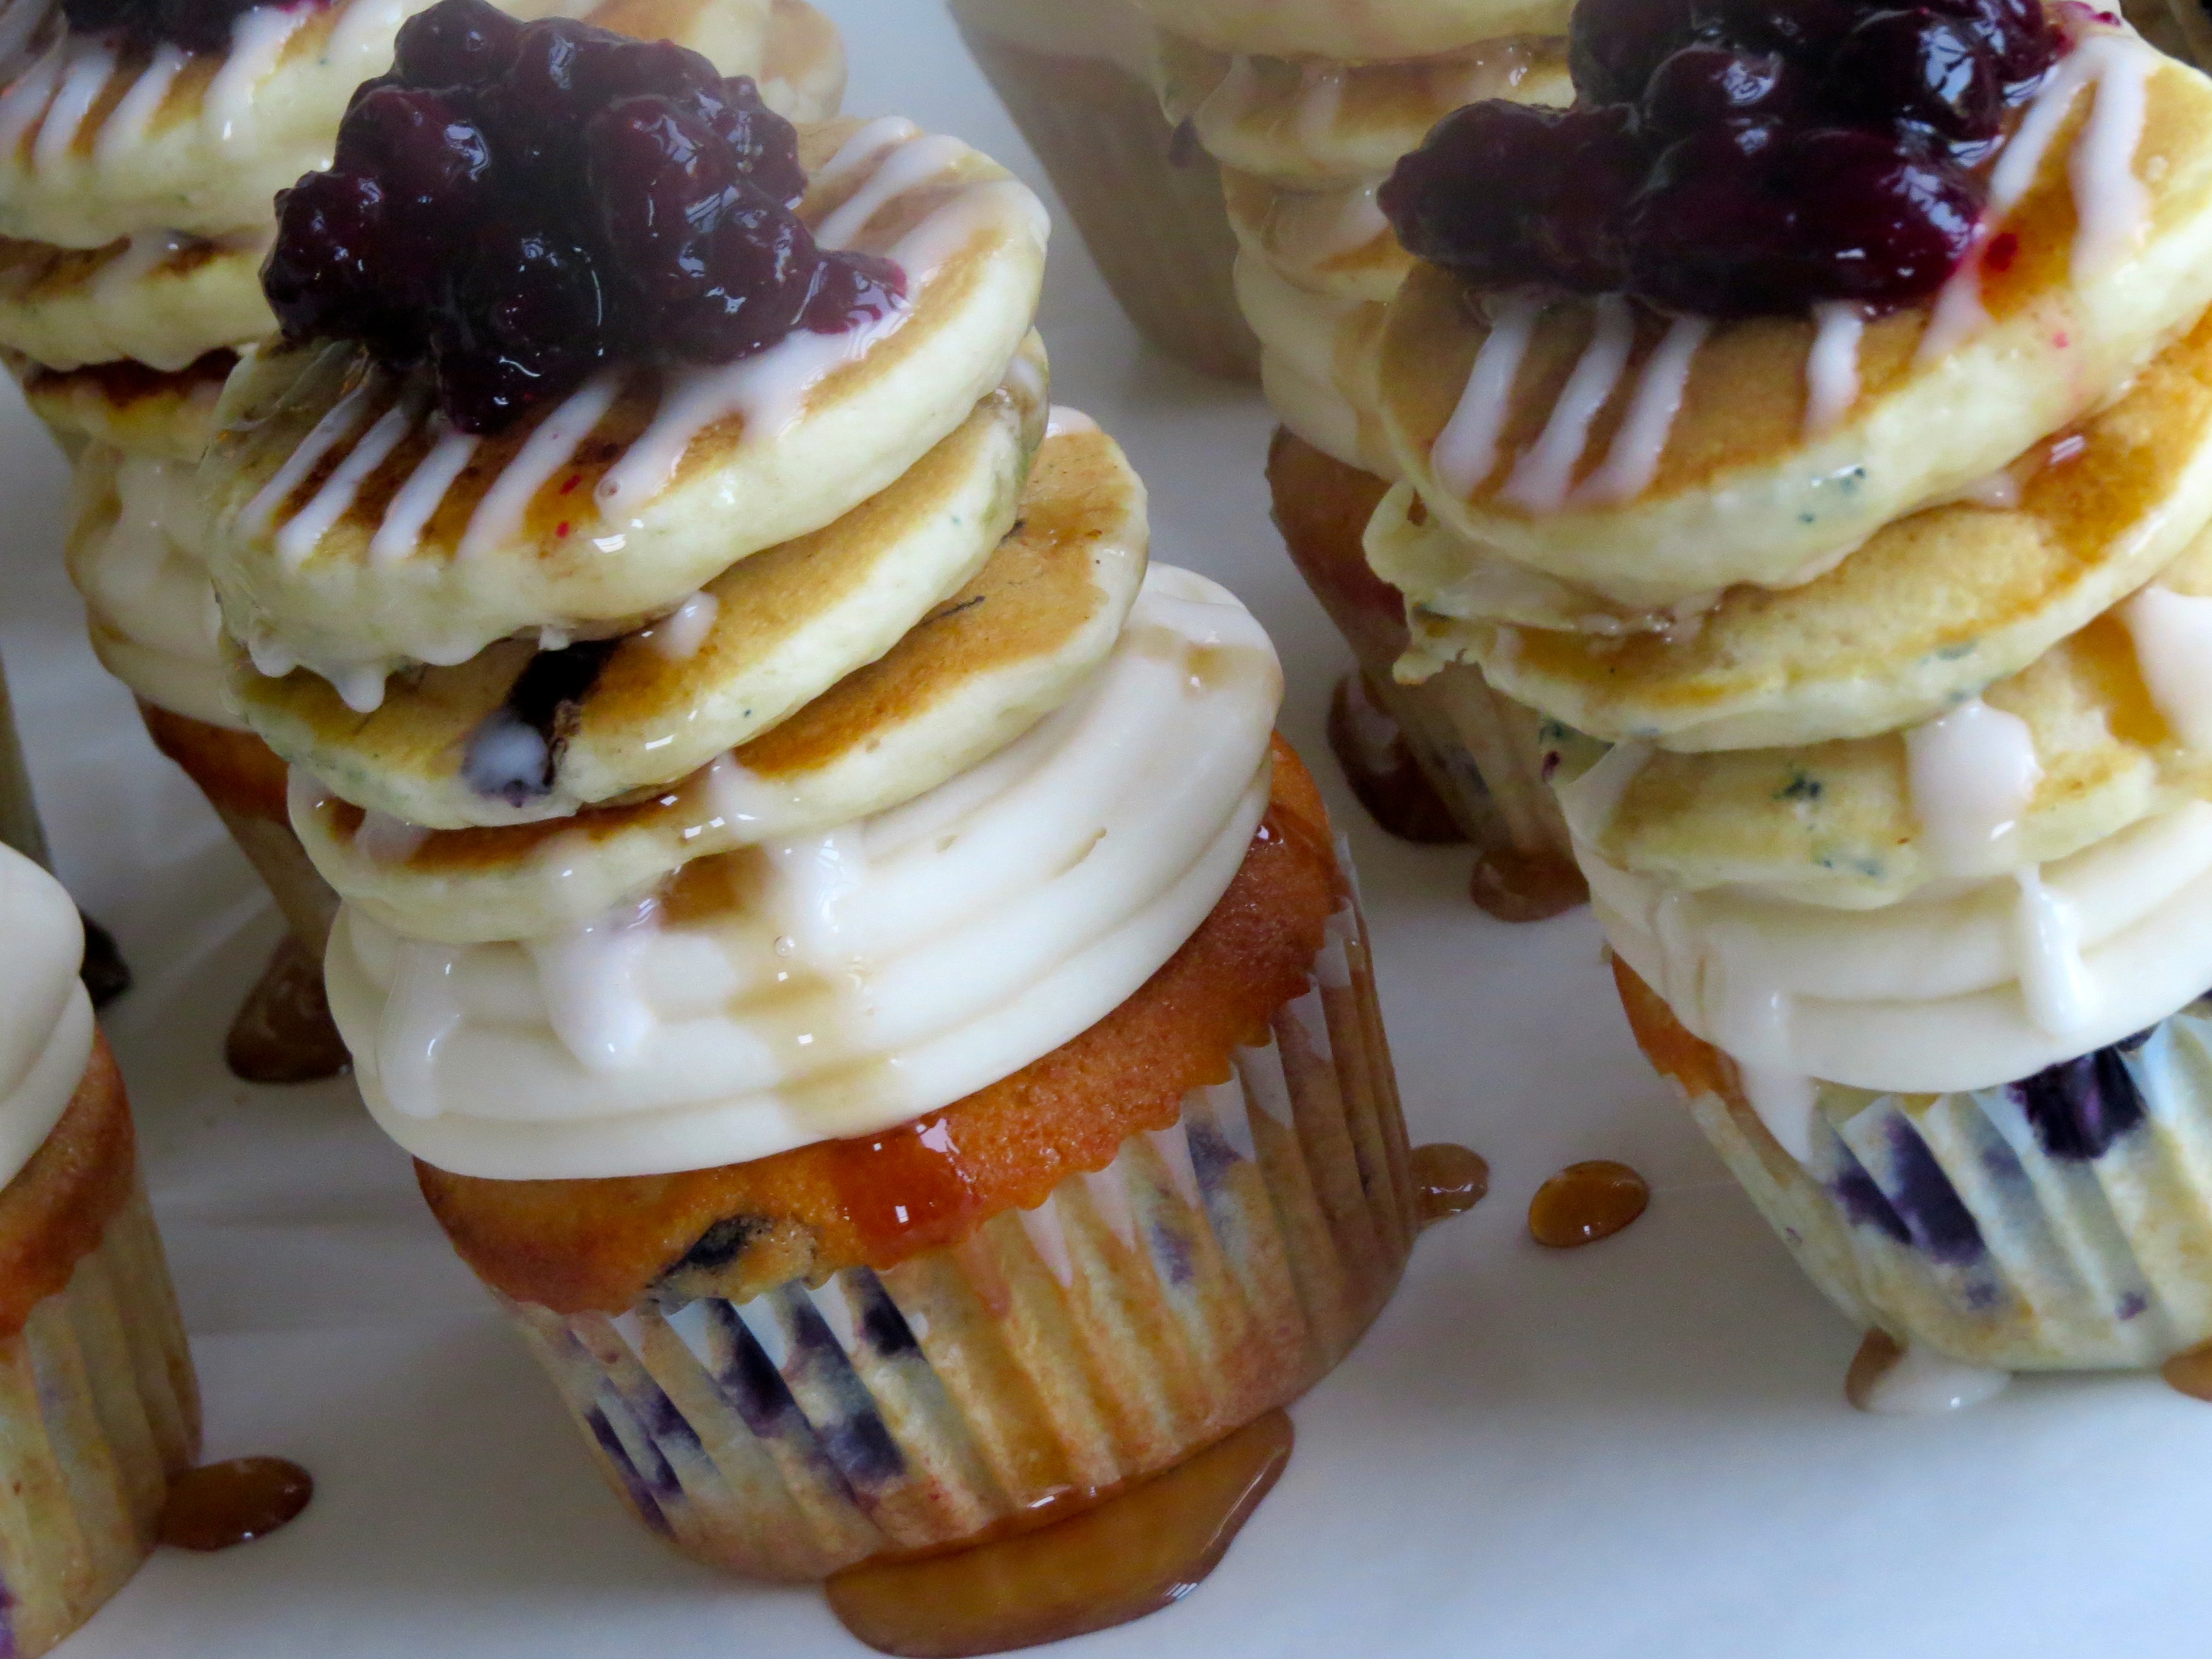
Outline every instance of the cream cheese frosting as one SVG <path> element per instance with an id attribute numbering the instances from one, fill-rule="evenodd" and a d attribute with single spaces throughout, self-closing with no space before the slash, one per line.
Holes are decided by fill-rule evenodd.
<path id="1" fill-rule="evenodd" d="M 0 845 L 0 1187 L 14 1180 L 58 1122 L 76 1092 L 93 1054 L 95 1028 L 90 1001 L 77 976 L 83 952 L 82 927 L 75 906 L 59 883 L 28 858 Z"/>
<path id="2" fill-rule="evenodd" d="M 552 938 L 458 947 L 408 942 L 349 908 L 340 915 L 327 963 L 332 1011 L 356 1058 L 363 1093 L 381 1126 L 416 1157 L 456 1173 L 513 1180 L 648 1174 L 740 1161 L 902 1123 L 1009 1075 L 1092 1025 L 1142 985 L 1195 930 L 1231 880 L 1268 799 L 1269 737 L 1281 691 L 1280 669 L 1263 629 L 1224 589 L 1188 573 L 1154 566 L 1114 653 L 1083 691 L 1006 750 L 902 806 L 822 834 L 725 857 L 726 900 L 698 908 L 665 895 Z"/>

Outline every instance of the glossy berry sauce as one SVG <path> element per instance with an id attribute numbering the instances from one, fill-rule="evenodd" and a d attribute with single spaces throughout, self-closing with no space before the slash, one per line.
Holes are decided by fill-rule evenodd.
<path id="1" fill-rule="evenodd" d="M 267 0 L 61 0 L 61 10 L 72 32 L 112 36 L 126 46 L 147 50 L 167 43 L 192 52 L 221 52 L 229 48 L 236 20 Z M 296 9 L 320 9 L 325 0 L 294 0 Z"/>
<path id="2" fill-rule="evenodd" d="M 703 56 L 667 42 L 642 43 L 562 17 L 521 24 L 483 0 L 442 0 L 400 29 L 392 72 L 359 88 L 338 132 L 334 163 L 278 197 L 279 235 L 264 270 L 264 287 L 288 339 L 357 339 L 390 369 L 432 368 L 442 412 L 460 430 L 484 433 L 568 392 L 605 363 L 725 364 L 761 351 L 800 329 L 833 334 L 884 316 L 904 296 L 905 276 L 893 263 L 868 255 L 820 250 L 793 209 L 806 187 L 792 125 L 767 109 L 750 78 L 723 79 Z"/>
<path id="3" fill-rule="evenodd" d="M 2038 87 L 2063 46 L 2038 0 L 1929 0 L 1905 6 L 1850 0 L 1580 0 L 1571 21 L 1571 66 L 1578 101 L 1564 111 L 1491 100 L 1456 111 L 1401 163 L 1382 192 L 1382 205 L 1408 249 L 1485 289 L 1544 288 L 1580 293 L 1626 292 L 1666 309 L 1720 317 L 1795 313 L 1826 301 L 1893 308 L 1932 295 L 1966 255 L 1987 196 L 1984 173 L 2011 112 Z"/>

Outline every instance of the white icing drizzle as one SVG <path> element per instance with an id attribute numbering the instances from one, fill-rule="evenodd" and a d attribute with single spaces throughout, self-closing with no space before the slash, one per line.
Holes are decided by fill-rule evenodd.
<path id="1" fill-rule="evenodd" d="M 47 107 L 32 151 L 34 168 L 50 167 L 67 156 L 94 103 L 114 73 L 117 61 L 113 48 L 96 39 L 77 41 L 51 104 Z"/>
<path id="2" fill-rule="evenodd" d="M 890 149 L 909 143 L 920 136 L 920 129 L 908 118 L 896 116 L 880 118 L 866 123 L 852 134 L 829 161 L 811 178 L 814 189 L 827 188 L 842 181 L 848 176 L 872 164 Z"/>
<path id="3" fill-rule="evenodd" d="M 93 283 L 94 294 L 100 301 L 113 304 L 123 298 L 129 290 L 184 249 L 188 239 L 174 234 L 159 232 L 137 234 L 127 240 L 122 252 L 112 258 L 99 268 Z"/>
<path id="4" fill-rule="evenodd" d="M 187 54 L 173 43 L 163 42 L 157 47 L 148 65 L 106 117 L 95 145 L 95 159 L 105 163 L 143 141 L 187 60 Z"/>
<path id="5" fill-rule="evenodd" d="M 577 448 L 611 409 L 624 380 L 620 370 L 610 369 L 596 374 L 541 422 L 480 500 L 459 542 L 458 555 L 465 559 L 502 543 L 516 532 L 540 488 L 573 459 Z"/>
<path id="6" fill-rule="evenodd" d="M 1713 327 L 1711 319 L 1682 315 L 1674 319 L 1642 370 L 1628 410 L 1600 468 L 1574 493 L 1577 504 L 1610 505 L 1633 500 L 1650 486 L 1663 456 L 1684 399 L 1695 356 Z"/>
<path id="7" fill-rule="evenodd" d="M 668 660 L 688 660 L 695 657 L 710 635 L 719 615 L 720 601 L 714 595 L 702 592 L 690 596 L 678 610 L 645 631 L 643 636 L 655 653 Z"/>
<path id="8" fill-rule="evenodd" d="M 1492 320 L 1490 331 L 1477 355 L 1460 403 L 1432 447 L 1431 466 L 1439 482 L 1455 496 L 1467 497 L 1493 473 L 1498 460 L 1498 447 L 1518 374 L 1546 302 L 1539 296 L 1518 294 L 1504 300 Z"/>
<path id="9" fill-rule="evenodd" d="M 2155 707 L 2180 742 L 2191 751 L 2212 749 L 2212 597 L 2183 594 L 2155 584 L 2141 591 L 2121 607 L 2120 615 L 2133 642 L 2139 672 Z"/>
<path id="10" fill-rule="evenodd" d="M 1219 125 L 1233 124 L 1249 110 L 1260 87 L 1257 68 L 1249 54 L 1234 54 L 1224 78 L 1192 112 L 1193 125 L 1202 131 Z"/>
<path id="11" fill-rule="evenodd" d="M 2134 153 L 2141 140 L 2145 112 L 2145 81 L 2157 56 L 2132 33 L 2112 30 L 2081 41 L 2059 62 L 2002 149 L 1990 175 L 1988 204 L 1961 264 L 1942 289 L 1917 349 L 1917 362 L 1927 363 L 1945 355 L 1990 320 L 1980 299 L 1982 258 L 1991 239 L 2041 172 L 2044 159 L 2080 91 L 2095 82 L 2096 101 L 2075 142 L 2068 172 L 2078 221 L 2072 259 L 2075 281 L 2095 275 L 2132 248 L 2148 213 L 2148 197 L 2133 172 Z"/>
<path id="12" fill-rule="evenodd" d="M 275 539 L 276 550 L 288 568 L 296 568 L 313 553 L 325 534 L 350 510 L 362 483 L 386 461 L 420 420 L 427 406 L 427 396 L 414 388 L 387 409 L 331 472 L 313 497 L 281 528 Z"/>
<path id="13" fill-rule="evenodd" d="M 37 121 L 52 98 L 68 54 L 70 36 L 61 35 L 0 94 L 0 154 L 13 155 L 33 123 Z"/>
<path id="14" fill-rule="evenodd" d="M 1980 875 L 2004 866 L 2006 850 L 2019 818 L 2033 799 L 2042 775 L 2031 729 L 2024 720 L 1973 698 L 1905 734 L 1911 794 L 1934 865 L 1947 874 Z"/>
<path id="15" fill-rule="evenodd" d="M 1807 398 L 1803 430 L 1808 440 L 1821 438 L 1836 428 L 1856 402 L 1861 390 L 1860 353 L 1867 318 L 1863 307 L 1852 302 L 1826 302 L 1813 308 L 1818 328 L 1807 362 Z"/>
<path id="16" fill-rule="evenodd" d="M 2019 477 L 2009 468 L 1998 470 L 1927 503 L 1928 507 L 1952 505 L 1968 505 L 1991 510 L 2012 510 L 2020 507 L 2023 487 Z"/>
<path id="17" fill-rule="evenodd" d="M 648 901 L 610 916 L 590 921 L 555 938 L 533 941 L 527 945 L 552 1030 L 580 1065 L 594 1072 L 610 1073 L 633 1064 L 661 1024 L 638 982 L 659 918 L 657 903 Z"/>
<path id="18" fill-rule="evenodd" d="M 279 507 L 325 455 L 353 432 L 386 384 L 382 374 L 373 373 L 364 376 L 314 426 L 240 514 L 241 526 L 252 534 L 265 533 Z"/>
<path id="19" fill-rule="evenodd" d="M 1298 142 L 1310 155 L 1317 154 L 1326 146 L 1340 114 L 1348 72 L 1343 65 L 1318 62 L 1306 64 L 1302 70 L 1301 90 L 1294 122 Z"/>
<path id="20" fill-rule="evenodd" d="M 422 533 L 454 482 L 473 458 L 480 441 L 478 435 L 455 429 L 441 429 L 441 417 L 434 416 L 430 426 L 440 433 L 437 439 L 389 502 L 369 549 L 372 562 L 386 564 L 410 556 L 419 545 Z"/>
<path id="21" fill-rule="evenodd" d="M 826 249 L 848 248 L 867 224 L 893 200 L 948 172 L 970 153 L 969 147 L 948 134 L 910 137 L 881 162 L 872 176 L 820 222 L 814 234 L 817 246 Z"/>
<path id="22" fill-rule="evenodd" d="M 1635 318 L 1625 297 L 1608 294 L 1596 299 L 1593 334 L 1569 377 L 1537 442 L 1520 458 L 1499 496 L 1536 514 L 1556 512 L 1565 505 L 1575 471 L 1585 450 L 1590 425 L 1617 390 L 1635 339 Z"/>
<path id="23" fill-rule="evenodd" d="M 1949 1358 L 1919 1342 L 1906 1344 L 1899 1355 L 1853 1403 L 1869 1414 L 1892 1416 L 1921 1416 L 1943 1413 L 1980 1405 L 2001 1392 L 2010 1383 L 2008 1372 L 1978 1367 Z"/>
<path id="24" fill-rule="evenodd" d="M 222 65 L 208 85 L 204 99 L 202 118 L 207 131 L 218 141 L 228 142 L 246 116 L 256 89 L 276 69 L 291 37 L 307 22 L 310 9 L 302 5 L 267 5 L 240 14 L 234 25 L 230 50 Z"/>
<path id="25" fill-rule="evenodd" d="M 402 866 L 408 862 L 433 834 L 430 829 L 378 811 L 368 810 L 356 832 L 351 845 L 373 863 L 387 866 Z M 312 803 L 317 786 L 296 768 L 291 776 L 290 797 L 296 802 L 304 793 Z"/>
<path id="26" fill-rule="evenodd" d="M 1790 1070 L 1753 1066 L 1739 1061 L 1739 1076 L 1747 1101 L 1784 1151 L 1802 1164 L 1810 1160 L 1817 1113 L 1818 1085 L 1814 1079 Z"/>
<path id="27" fill-rule="evenodd" d="M 1595 845 L 1602 841 L 1626 793 L 1654 754 L 1654 746 L 1647 742 L 1633 741 L 1613 745 L 1587 773 L 1571 783 L 1559 787 L 1556 792 L 1573 833 L 1578 840 Z"/>
<path id="28" fill-rule="evenodd" d="M 2099 1010 L 2095 990 L 2083 959 L 2081 922 L 2075 908 L 2044 883 L 2039 868 L 2024 868 L 2015 873 L 2021 897 L 2016 916 L 2019 982 L 2032 1019 L 2043 1031 L 2061 1038 L 2083 1030 L 2094 1021 Z"/>

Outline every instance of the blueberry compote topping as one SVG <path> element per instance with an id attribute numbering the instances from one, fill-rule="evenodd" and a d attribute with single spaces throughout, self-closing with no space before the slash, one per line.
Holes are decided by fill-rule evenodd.
<path id="1" fill-rule="evenodd" d="M 167 43 L 193 52 L 220 52 L 230 48 L 235 20 L 266 0 L 61 0 L 61 10 L 71 31 L 86 34 L 113 34 L 130 46 L 150 48 Z M 315 0 L 294 0 L 298 4 L 315 3 Z"/>
<path id="2" fill-rule="evenodd" d="M 1933 295 L 1967 253 L 1987 193 L 1978 167 L 1996 152 L 2008 111 L 2033 92 L 2061 46 L 2038 0 L 1935 0 L 1904 8 L 1872 0 L 1580 0 L 1571 24 L 1571 65 L 1578 102 L 1559 111 L 1493 100 L 1447 117 L 1384 185 L 1382 204 L 1407 248 L 1486 289 L 1532 286 L 1583 293 L 1628 292 L 1668 309 L 1722 317 L 1794 313 L 1827 301 L 1895 307 Z"/>
<path id="3" fill-rule="evenodd" d="M 430 366 L 446 417 L 466 432 L 494 431 L 526 410 L 566 394 L 604 363 L 721 364 L 757 353 L 799 329 L 834 334 L 885 315 L 902 298 L 906 279 L 895 264 L 869 255 L 821 250 L 793 209 L 805 188 L 793 127 L 765 107 L 750 78 L 723 79 L 702 56 L 667 42 L 643 43 L 560 17 L 521 25 L 483 0 L 442 0 L 400 29 L 393 71 L 359 88 L 339 131 L 334 165 L 278 197 L 279 236 L 263 273 L 265 289 L 287 337 L 359 339 L 390 369 Z"/>

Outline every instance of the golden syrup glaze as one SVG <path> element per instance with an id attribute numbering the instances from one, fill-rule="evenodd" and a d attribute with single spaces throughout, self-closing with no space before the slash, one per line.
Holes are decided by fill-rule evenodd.
<path id="1" fill-rule="evenodd" d="M 1413 1148 L 1410 1155 L 1411 1172 L 1418 1196 L 1418 1212 L 1424 1227 L 1466 1212 L 1486 1197 L 1491 1184 L 1488 1162 L 1469 1148 L 1452 1143 L 1431 1143 Z"/>
<path id="2" fill-rule="evenodd" d="M 157 1525 L 161 1543 L 203 1553 L 224 1550 L 267 1536 L 296 1519 L 312 1500 L 315 1482 L 307 1470 L 289 1460 L 264 1456 L 245 1457 L 198 1467 L 173 1477 Z"/>
<path id="3" fill-rule="evenodd" d="M 2196 1400 L 2212 1401 L 2212 1345 L 2203 1345 L 2169 1358 L 2160 1367 L 2160 1377 L 2172 1389 Z"/>
<path id="4" fill-rule="evenodd" d="M 324 988 L 320 956 L 288 932 L 234 1020 L 225 1042 L 225 1060 L 232 1074 L 251 1083 L 292 1085 L 337 1076 L 350 1067 L 350 1055 L 331 1018 Z"/>
<path id="5" fill-rule="evenodd" d="M 1341 678 L 1333 696 L 1326 728 L 1327 742 L 1356 798 L 1377 824 L 1393 836 L 1417 845 L 1462 844 L 1468 838 L 1415 759 L 1402 733 L 1370 690 L 1359 684 L 1357 670 Z M 1387 727 L 1389 735 L 1378 744 L 1376 733 Z"/>
<path id="6" fill-rule="evenodd" d="M 1286 1468 L 1295 1443 L 1289 1415 L 1278 1407 L 1161 1474 L 1116 1490 L 1060 1493 L 995 1537 L 919 1559 L 871 1561 L 834 1576 L 825 1587 L 829 1604 L 850 1633 L 880 1652 L 917 1659 L 961 1659 L 1031 1647 L 1129 1623 L 1175 1603 L 1207 1577 Z"/>
<path id="7" fill-rule="evenodd" d="M 884 1270 L 925 1251 L 956 1243 L 990 1215 L 1036 1205 L 1072 1172 L 1105 1168 L 1130 1133 L 1172 1123 L 1190 1089 L 1227 1079 L 1234 1048 L 1258 1039 L 1273 1012 L 1301 992 L 1343 894 L 1319 797 L 1294 754 L 1277 741 L 1273 800 L 1229 890 L 1191 939 L 1135 995 L 1062 1048 L 960 1103 L 882 1135 L 807 1146 L 751 1163 L 665 1176 L 569 1181 L 486 1181 L 453 1176 L 417 1163 L 418 1181 L 450 1239 L 481 1279 L 506 1295 L 564 1314 L 629 1309 L 713 1227 L 742 1220 L 749 1240 L 716 1292 L 738 1299 L 793 1276 L 821 1276 L 858 1264 Z"/>
<path id="8" fill-rule="evenodd" d="M 1538 1243 L 1552 1249 L 1573 1249 L 1597 1242 L 1621 1231 L 1642 1215 L 1650 1204 L 1650 1188 L 1642 1176 L 1628 1166 L 1612 1160 L 1589 1160 L 1571 1164 L 1544 1182 L 1531 1201 L 1528 1221 L 1530 1234 Z"/>

